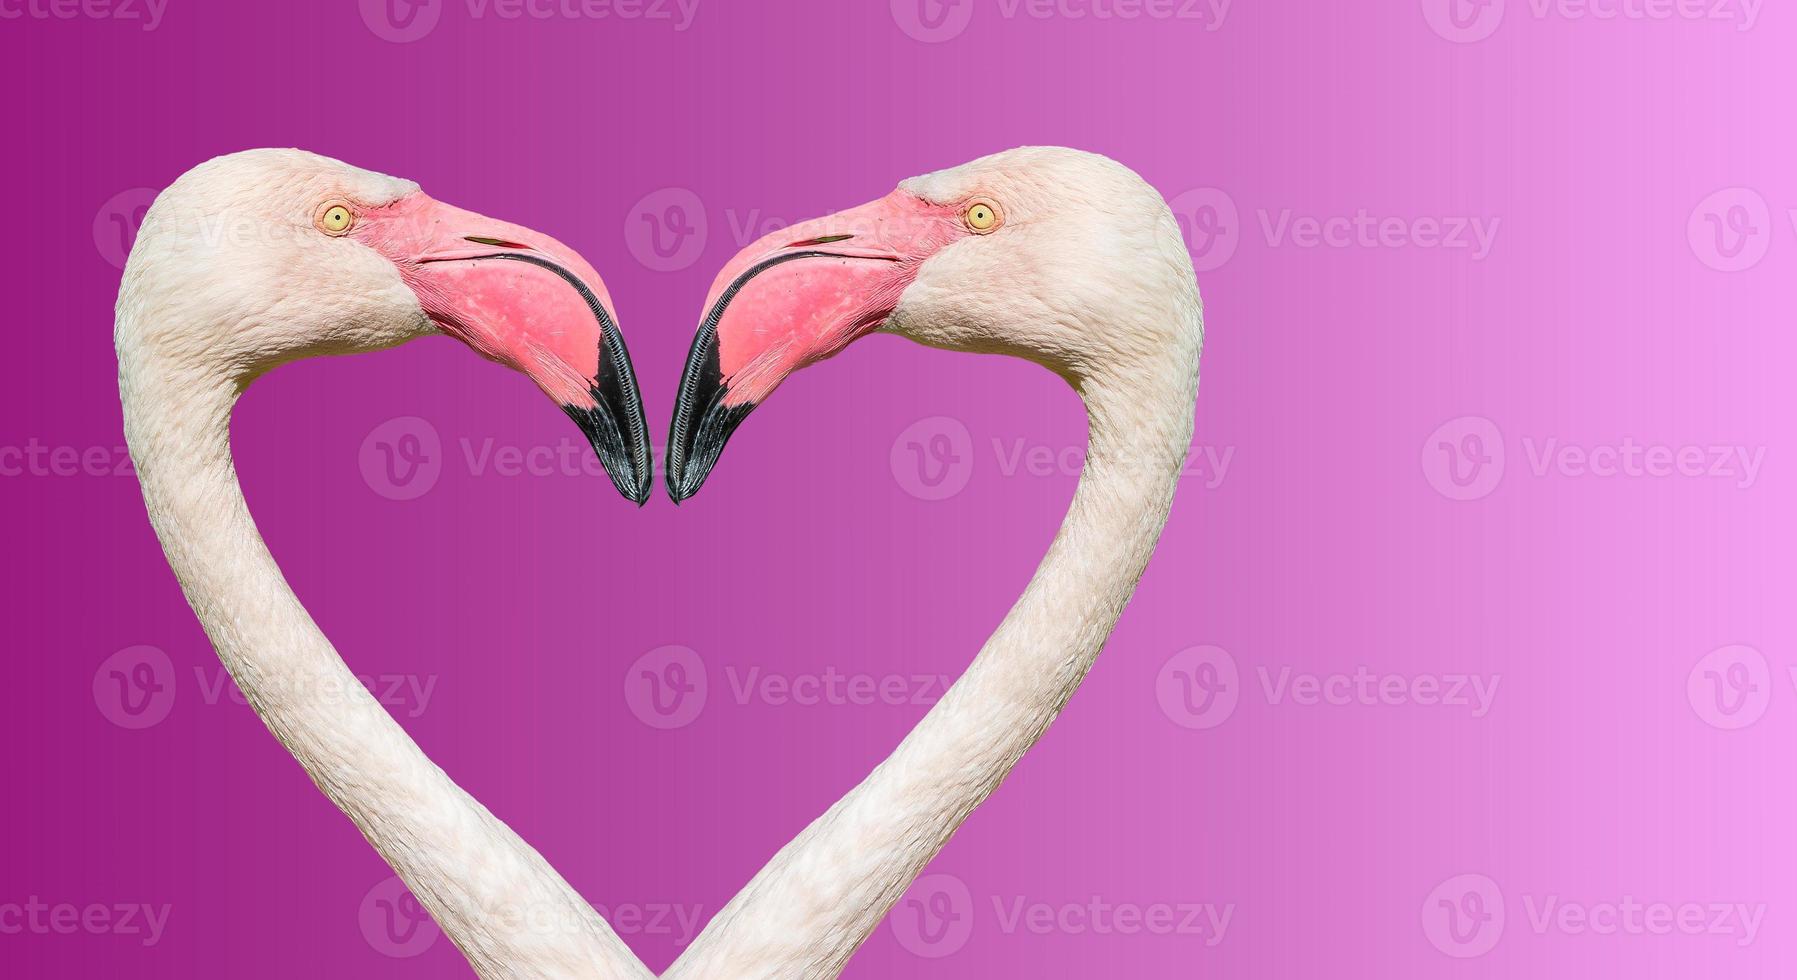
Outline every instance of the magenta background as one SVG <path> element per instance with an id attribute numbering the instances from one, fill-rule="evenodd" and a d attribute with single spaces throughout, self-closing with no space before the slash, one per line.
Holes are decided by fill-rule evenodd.
<path id="1" fill-rule="evenodd" d="M 456 0 L 422 41 L 390 44 L 369 31 L 351 0 L 304 7 L 171 0 L 161 27 L 89 19 L 0 21 L 9 229 L 0 239 L 11 310 L 0 374 L 0 445 L 121 445 L 110 313 L 119 274 L 95 246 L 94 217 L 117 192 L 165 184 L 203 158 L 251 146 L 298 145 L 420 181 L 433 196 L 550 232 L 590 257 L 616 297 L 658 443 L 701 299 L 751 209 L 789 222 L 880 196 L 899 179 L 1021 143 L 1073 144 L 1125 161 L 1168 195 L 1220 187 L 1241 210 L 1235 255 L 1200 277 L 1208 311 L 1197 441 L 1236 450 L 1221 486 L 1186 481 L 1154 562 L 1107 650 L 1063 718 L 933 864 L 973 893 L 973 932 L 952 955 L 919 960 L 883 925 L 853 960 L 848 976 L 1776 977 L 1797 969 L 1790 743 L 1797 732 L 1791 507 L 1793 174 L 1793 13 L 1769 3 L 1756 24 L 1543 17 L 1514 0 L 1493 36 L 1467 45 L 1438 37 L 1417 5 L 1237 1 L 1224 22 L 1005 18 L 996 0 L 976 0 L 966 33 L 934 45 L 907 36 L 886 3 L 743 4 L 704 0 L 686 32 L 664 21 L 475 18 Z M 379 355 L 293 365 L 256 384 L 237 411 L 235 443 L 251 508 L 296 591 L 357 671 L 439 676 L 429 711 L 404 723 L 436 761 L 524 835 L 595 904 L 689 902 L 709 917 L 775 850 L 888 752 L 923 707 L 737 705 L 723 670 L 957 674 L 1025 583 L 1072 493 L 1073 476 L 1003 475 L 991 444 L 1081 445 L 1078 400 L 1041 369 L 876 339 L 793 381 L 742 429 L 704 493 L 677 511 L 662 494 L 635 512 L 600 477 L 471 475 L 457 440 L 548 446 L 578 434 L 527 384 L 438 339 Z M 0 782 L 7 788 L 0 902 L 168 903 L 168 931 L 153 949 L 122 935 L 0 935 L 0 974 L 44 977 L 461 976 L 468 971 L 446 939 L 416 958 L 389 958 L 362 938 L 358 906 L 390 872 L 242 706 L 205 703 L 193 673 L 217 664 L 162 559 L 131 477 L 1 478 L 8 671 L 0 689 Z M 1766 447 L 1758 482 L 1535 476 L 1522 439 Z M 1493 709 L 1268 704 L 1252 671 L 1353 672 L 1501 674 Z M 1521 900 L 1612 901 L 1765 903 L 1758 937 L 1537 934 Z M 1255 213 L 1499 217 L 1492 255 L 1418 249 L 1271 246 Z M 1004 932 L 993 897 L 1051 902 L 1235 904 L 1225 937 Z M 710 670 L 709 705 L 691 726 L 663 732 L 638 722 L 622 694 L 630 663 L 665 644 L 692 647 Z M 1454 960 L 1432 946 L 1419 913 L 1432 888 L 1458 873 L 1486 874 L 1503 889 L 1509 926 L 1489 954 Z M 1243 674 L 1239 709 L 1215 729 L 1181 728 L 1157 707 L 1156 678 L 1174 653 L 1205 643 L 1228 649 Z M 1419 462 L 1432 430 L 1471 414 L 1503 431 L 1509 467 L 1489 497 L 1455 502 L 1434 491 Z M 399 415 L 425 418 L 445 441 L 441 482 L 412 502 L 373 493 L 357 461 L 370 430 Z M 1753 726 L 1709 726 L 1686 697 L 1686 675 L 1707 651 L 1740 642 L 1765 653 L 1771 703 Z M 934 503 L 908 495 L 888 462 L 900 431 L 930 415 L 966 424 L 977 462 L 964 492 Z M 178 693 L 167 720 L 139 732 L 109 724 L 92 690 L 102 660 L 139 643 L 168 652 Z M 1744 273 L 1706 267 L 1685 233 L 1698 202 L 1739 185 L 1770 202 L 1768 256 Z M 631 252 L 632 204 L 664 186 L 696 194 L 710 227 L 702 255 L 676 272 L 650 270 Z M 673 936 L 625 937 L 658 970 L 679 952 Z"/>

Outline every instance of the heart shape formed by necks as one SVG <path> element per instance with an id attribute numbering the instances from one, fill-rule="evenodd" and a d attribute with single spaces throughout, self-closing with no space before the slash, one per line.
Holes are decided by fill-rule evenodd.
<path id="1" fill-rule="evenodd" d="M 877 770 L 778 853 L 669 969 L 668 977 L 834 977 L 911 880 L 1058 715 L 1102 647 L 1158 540 L 1191 436 L 1203 319 L 1189 256 L 1165 202 L 1137 176 L 1103 157 L 1056 148 L 1022 148 L 914 179 L 872 204 L 785 230 L 746 249 L 719 274 L 680 382 L 668 462 L 670 495 L 686 500 L 704 483 L 731 431 L 789 376 L 878 328 L 936 347 L 1026 356 L 1066 377 L 1086 402 L 1091 432 L 1086 466 L 1066 520 L 1030 585 L 961 678 Z M 650 472 L 639 396 L 602 281 L 584 261 L 552 238 L 431 201 L 412 184 L 298 151 L 263 150 L 223 157 L 187 173 L 162 195 L 146 217 L 125 272 L 115 329 L 126 430 L 152 521 L 178 579 L 228 670 L 269 728 L 398 873 L 483 978 L 651 976 L 607 924 L 527 843 L 454 784 L 374 700 L 332 696 L 361 687 L 292 593 L 252 523 L 229 456 L 229 416 L 237 394 L 263 370 L 297 357 L 380 349 L 438 330 L 527 375 L 584 428 L 621 493 L 642 502 Z M 217 227 L 250 228 L 248 236 L 217 236 Z"/>

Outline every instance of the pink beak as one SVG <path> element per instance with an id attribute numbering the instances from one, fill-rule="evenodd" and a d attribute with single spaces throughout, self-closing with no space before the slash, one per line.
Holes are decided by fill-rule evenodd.
<path id="1" fill-rule="evenodd" d="M 650 445 L 633 367 L 612 313 L 611 298 L 596 271 L 574 251 L 547 235 L 440 203 L 419 192 L 364 215 L 349 234 L 393 260 L 428 316 L 444 331 L 488 358 L 526 374 L 580 426 L 620 493 L 640 504 L 647 500 L 653 476 Z"/>
<path id="2" fill-rule="evenodd" d="M 838 353 L 852 341 L 879 328 L 896 307 L 925 260 L 966 233 L 956 209 L 932 204 L 899 189 L 881 199 L 837 214 L 800 223 L 764 237 L 731 258 L 715 280 L 679 386 L 667 457 L 668 492 L 677 504 L 695 494 L 706 479 L 727 440 L 742 420 L 792 372 Z"/>

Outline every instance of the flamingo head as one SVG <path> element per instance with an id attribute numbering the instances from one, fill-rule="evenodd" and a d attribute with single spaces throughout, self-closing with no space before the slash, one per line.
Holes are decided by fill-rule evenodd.
<path id="1" fill-rule="evenodd" d="M 621 494 L 641 504 L 648 496 L 652 473 L 649 442 L 634 372 L 604 284 L 593 268 L 571 249 L 547 235 L 435 201 L 413 184 L 300 150 L 263 149 L 222 156 L 191 170 L 160 194 L 145 218 L 126 268 L 120 304 L 120 349 L 207 374 L 226 374 L 241 386 L 280 363 L 311 356 L 379 350 L 434 331 L 454 336 L 481 355 L 526 374 L 581 427 Z"/>
<path id="2" fill-rule="evenodd" d="M 697 493 L 734 429 L 792 372 L 835 354 L 859 337 L 884 329 L 933 347 L 1020 356 L 1046 365 L 1078 385 L 1095 374 L 1147 367 L 1171 345 L 1187 346 L 1196 358 L 1198 293 L 1188 252 L 1167 204 L 1153 188 L 1127 168 L 1099 155 L 1063 148 L 1026 146 L 903 182 L 893 193 L 868 204 L 785 228 L 748 246 L 726 265 L 713 284 L 678 390 L 667 459 L 668 489 L 676 503 Z"/>

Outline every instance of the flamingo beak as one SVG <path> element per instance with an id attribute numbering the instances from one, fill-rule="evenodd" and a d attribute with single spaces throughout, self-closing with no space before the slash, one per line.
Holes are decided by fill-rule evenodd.
<path id="1" fill-rule="evenodd" d="M 620 494 L 640 505 L 649 497 L 653 474 L 650 443 L 632 362 L 612 314 L 614 307 L 599 274 L 572 249 L 541 233 L 456 208 L 415 193 L 365 215 L 349 233 L 392 258 L 428 316 L 445 333 L 459 339 L 483 356 L 526 374 L 580 426 Z"/>
<path id="2" fill-rule="evenodd" d="M 900 189 L 880 200 L 830 216 L 796 224 L 762 238 L 731 258 L 714 282 L 679 385 L 666 462 L 669 494 L 676 504 L 694 495 L 705 481 L 733 430 L 792 372 L 829 357 L 884 324 L 929 257 L 965 233 L 955 209 L 932 204 Z"/>

